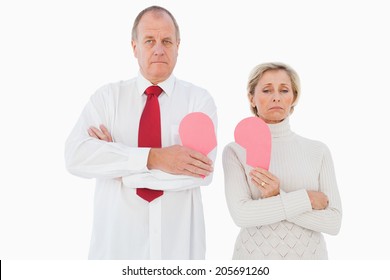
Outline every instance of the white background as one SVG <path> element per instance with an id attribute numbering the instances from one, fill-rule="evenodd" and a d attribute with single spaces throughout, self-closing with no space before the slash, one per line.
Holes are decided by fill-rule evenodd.
<path id="1" fill-rule="evenodd" d="M 1 1 L 0 8 L 0 112 L 1 122 L 0 169 L 0 259 L 87 259 L 91 228 L 94 181 L 74 177 L 65 170 L 63 153 L 65 140 L 92 93 L 103 84 L 131 78 L 137 74 L 138 66 L 130 47 L 130 31 L 135 17 L 144 8 L 153 4 L 162 5 L 171 11 L 180 25 L 182 36 L 178 62 L 175 71 L 177 77 L 208 89 L 215 99 L 218 108 L 219 120 L 218 138 L 219 148 L 213 184 L 203 188 L 203 197 L 207 236 L 207 259 L 230 259 L 238 229 L 231 219 L 225 202 L 221 156 L 223 147 L 233 140 L 233 128 L 242 119 L 250 115 L 246 94 L 246 80 L 251 69 L 260 62 L 280 61 L 290 64 L 300 74 L 302 85 L 302 97 L 291 119 L 292 130 L 303 136 L 323 141 L 329 146 L 333 156 L 343 207 L 343 221 L 340 235 L 326 237 L 330 259 L 389 259 L 389 162 L 388 110 L 390 50 L 389 29 L 390 19 L 386 1 L 244 1 L 119 1 L 46 1 L 42 0 L 30 1 Z"/>

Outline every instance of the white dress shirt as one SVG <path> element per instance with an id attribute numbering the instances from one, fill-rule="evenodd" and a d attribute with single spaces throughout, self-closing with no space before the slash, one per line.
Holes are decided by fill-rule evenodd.
<path id="1" fill-rule="evenodd" d="M 140 74 L 136 78 L 106 85 L 101 88 L 93 95 L 83 111 L 81 116 L 66 142 L 65 157 L 68 171 L 75 175 L 88 178 L 96 178 L 93 229 L 89 255 L 89 259 L 205 259 L 205 235 L 204 220 L 200 186 L 210 185 L 212 174 L 204 179 L 181 175 L 173 175 L 157 170 L 148 170 L 147 163 L 149 148 L 138 148 L 138 133 L 139 121 L 147 98 L 143 91 L 152 84 Z M 216 129 L 217 123 L 216 105 L 207 91 L 191 84 L 180 80 L 171 75 L 167 80 L 158 84 L 164 91 L 159 97 L 161 116 L 162 147 L 181 144 L 178 130 L 180 122 L 189 112 L 203 112 L 211 118 Z M 90 126 L 98 127 L 104 123 L 114 139 L 111 143 L 95 139 L 89 136 L 87 131 Z M 147 188 L 164 190 L 164 195 L 149 203 L 136 195 L 136 188 Z M 216 147 L 208 156 L 214 163 L 216 155 Z"/>

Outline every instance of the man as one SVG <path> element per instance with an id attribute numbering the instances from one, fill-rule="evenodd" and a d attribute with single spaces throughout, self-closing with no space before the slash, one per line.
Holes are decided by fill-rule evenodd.
<path id="1" fill-rule="evenodd" d="M 142 11 L 135 20 L 132 32 L 132 48 L 140 68 L 138 77 L 128 80 L 103 86 L 92 96 L 66 143 L 65 155 L 67 168 L 72 174 L 89 178 L 96 178 L 93 230 L 89 255 L 89 259 L 205 259 L 205 231 L 201 195 L 199 185 L 210 185 L 216 152 L 216 148 L 209 154 L 209 158 L 198 152 L 181 146 L 178 132 L 179 122 L 190 112 L 203 112 L 212 119 L 215 127 L 217 123 L 216 107 L 212 98 L 206 91 L 189 83 L 176 79 L 172 73 L 176 63 L 180 41 L 179 27 L 171 13 L 162 7 L 152 6 Z"/>

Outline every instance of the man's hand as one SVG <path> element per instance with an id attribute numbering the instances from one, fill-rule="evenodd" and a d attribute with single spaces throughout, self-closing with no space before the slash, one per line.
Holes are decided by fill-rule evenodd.
<path id="1" fill-rule="evenodd" d="M 150 169 L 158 169 L 162 171 L 176 175 L 187 175 L 195 177 L 203 177 L 208 176 L 212 171 L 213 173 L 212 161 L 201 153 L 191 149 L 178 145 L 161 148 L 151 148 L 149 154 L 147 166 Z M 108 142 L 112 142 L 112 136 L 104 125 L 99 125 L 100 130 L 94 127 L 88 128 L 88 133 L 91 137 Z"/>
<path id="2" fill-rule="evenodd" d="M 105 126 L 101 124 L 100 127 L 99 125 L 100 130 L 94 127 L 90 127 L 88 130 L 89 137 L 90 136 L 94 138 L 108 142 L 113 142 L 111 134 L 109 132 Z"/>
<path id="3" fill-rule="evenodd" d="M 167 147 L 163 148 L 152 148 L 149 154 L 147 167 L 150 169 L 158 169 L 163 171 L 169 173 L 177 175 L 187 175 L 195 177 L 204 177 L 209 175 L 213 171 L 212 162 L 209 158 L 205 156 L 201 153 L 191 149 L 178 145 L 177 145 Z"/>

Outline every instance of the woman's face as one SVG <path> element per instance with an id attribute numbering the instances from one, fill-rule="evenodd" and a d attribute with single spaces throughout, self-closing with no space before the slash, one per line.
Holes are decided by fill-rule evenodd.
<path id="1" fill-rule="evenodd" d="M 264 72 L 257 85 L 255 88 L 254 94 L 250 96 L 250 102 L 252 106 L 257 108 L 258 116 L 264 120 L 267 123 L 271 124 L 280 122 L 289 116 L 292 103 L 294 102 L 294 96 L 290 78 L 285 70 L 269 70 Z"/>

